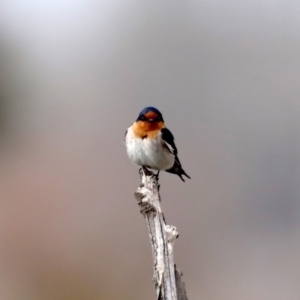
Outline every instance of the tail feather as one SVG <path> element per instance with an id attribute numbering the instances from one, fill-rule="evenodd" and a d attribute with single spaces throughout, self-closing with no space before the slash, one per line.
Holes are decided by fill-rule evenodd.
<path id="1" fill-rule="evenodd" d="M 184 178 L 181 176 L 184 175 L 188 178 L 191 179 L 191 177 L 187 174 L 186 173 L 182 168 L 180 164 L 178 164 L 175 160 L 175 162 L 172 168 L 171 168 L 165 171 L 171 173 L 178 175 L 183 182 L 185 182 Z"/>

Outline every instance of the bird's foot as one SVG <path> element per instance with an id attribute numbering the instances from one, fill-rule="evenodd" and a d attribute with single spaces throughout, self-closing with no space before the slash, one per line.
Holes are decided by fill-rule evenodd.
<path id="1" fill-rule="evenodd" d="M 143 172 L 146 176 L 149 176 L 153 174 L 149 169 L 148 170 L 146 166 L 142 166 L 139 170 L 139 174 L 142 175 Z"/>
<path id="2" fill-rule="evenodd" d="M 159 178 L 160 170 L 155 174 L 152 175 L 155 177 L 155 178 L 157 182 L 159 182 Z M 158 184 L 158 188 L 159 190 L 159 186 Z"/>

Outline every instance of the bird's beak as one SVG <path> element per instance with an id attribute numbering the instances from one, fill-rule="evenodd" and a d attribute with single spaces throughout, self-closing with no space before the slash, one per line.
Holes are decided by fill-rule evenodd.
<path id="1" fill-rule="evenodd" d="M 148 119 L 148 123 L 149 121 L 150 123 L 156 121 L 153 119 Z"/>

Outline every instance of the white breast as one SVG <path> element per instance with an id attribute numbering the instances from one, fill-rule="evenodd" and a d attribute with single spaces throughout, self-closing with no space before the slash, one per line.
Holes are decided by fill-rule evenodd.
<path id="1" fill-rule="evenodd" d="M 174 155 L 168 150 L 163 146 L 163 141 L 161 137 L 161 133 L 158 134 L 156 138 L 152 139 L 144 138 L 137 138 L 134 134 L 131 127 L 129 127 L 127 133 L 125 140 L 127 151 L 129 157 L 133 163 L 139 166 L 143 166 L 148 167 L 155 170 L 166 170 L 172 167 L 174 163 Z"/>

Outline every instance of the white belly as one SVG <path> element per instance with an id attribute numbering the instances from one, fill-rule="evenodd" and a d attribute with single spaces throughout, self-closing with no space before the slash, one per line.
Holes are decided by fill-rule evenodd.
<path id="1" fill-rule="evenodd" d="M 143 166 L 148 167 L 155 170 L 166 170 L 172 167 L 174 163 L 174 155 L 167 150 L 163 145 L 160 133 L 155 139 L 151 139 L 145 138 L 143 139 L 135 137 L 130 127 L 126 136 L 125 142 L 127 150 L 127 154 L 133 163 L 139 166 Z"/>

